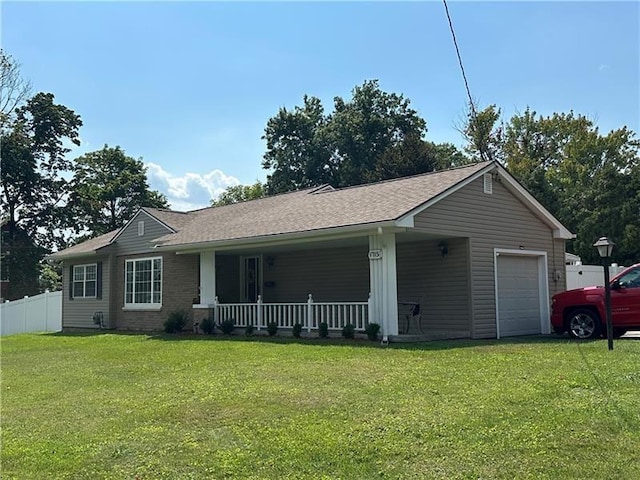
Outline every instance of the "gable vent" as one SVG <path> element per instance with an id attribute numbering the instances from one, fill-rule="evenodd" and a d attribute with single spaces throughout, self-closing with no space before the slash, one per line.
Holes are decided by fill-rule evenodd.
<path id="1" fill-rule="evenodd" d="M 487 173 L 483 175 L 484 193 L 487 194 L 492 194 L 492 175 L 491 173 Z"/>
<path id="2" fill-rule="evenodd" d="M 144 234 L 144 221 L 138 221 L 138 236 L 143 236 Z"/>

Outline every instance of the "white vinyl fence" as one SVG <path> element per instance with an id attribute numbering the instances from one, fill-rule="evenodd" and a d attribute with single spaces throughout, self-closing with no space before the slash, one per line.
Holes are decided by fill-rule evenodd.
<path id="1" fill-rule="evenodd" d="M 0 304 L 0 335 L 4 336 L 21 333 L 34 332 L 56 332 L 62 330 L 62 291 L 48 292 L 35 296 Z"/>
<path id="2" fill-rule="evenodd" d="M 567 290 L 575 289 L 590 286 L 604 286 L 604 270 L 603 266 L 593 265 L 579 265 L 566 265 L 566 276 Z M 626 267 L 615 264 L 609 267 L 610 277 L 612 277 L 626 268 Z"/>

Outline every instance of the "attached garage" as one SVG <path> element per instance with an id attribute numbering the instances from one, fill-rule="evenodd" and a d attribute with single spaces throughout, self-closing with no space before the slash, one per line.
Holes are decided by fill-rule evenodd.
<path id="1" fill-rule="evenodd" d="M 545 252 L 535 252 L 500 250 L 495 250 L 495 267 L 497 338 L 501 337 L 549 333 L 547 262 Z"/>

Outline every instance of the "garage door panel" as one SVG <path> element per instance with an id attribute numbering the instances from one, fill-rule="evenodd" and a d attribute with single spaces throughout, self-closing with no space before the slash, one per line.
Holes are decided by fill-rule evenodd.
<path id="1" fill-rule="evenodd" d="M 497 295 L 500 329 L 500 336 L 524 335 L 541 333 L 540 320 L 540 287 L 537 257 L 530 256 L 500 255 L 497 259 Z"/>

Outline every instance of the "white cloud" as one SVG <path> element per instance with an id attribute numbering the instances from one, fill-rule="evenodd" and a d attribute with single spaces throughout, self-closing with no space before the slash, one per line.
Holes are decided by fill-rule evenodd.
<path id="1" fill-rule="evenodd" d="M 172 209 L 182 211 L 197 209 L 209 206 L 211 199 L 216 197 L 228 187 L 240 184 L 239 180 L 233 176 L 229 176 L 220 170 L 216 169 L 205 174 L 187 173 L 181 176 L 177 176 L 165 170 L 159 165 L 147 161 L 147 175 L 150 187 L 166 195 Z"/>

